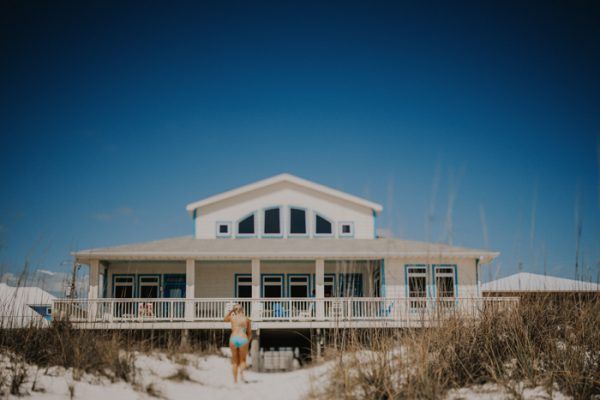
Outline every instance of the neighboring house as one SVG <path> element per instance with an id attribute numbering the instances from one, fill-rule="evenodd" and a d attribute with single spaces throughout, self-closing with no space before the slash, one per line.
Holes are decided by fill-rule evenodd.
<path id="1" fill-rule="evenodd" d="M 4 283 L 0 283 L 0 328 L 20 328 L 33 326 L 40 327 L 47 326 L 51 318 L 51 304 L 55 297 L 42 289 L 37 287 L 17 287 L 9 286 Z"/>
<path id="2" fill-rule="evenodd" d="M 483 295 L 492 297 L 503 296 L 534 297 L 538 297 L 551 295 L 556 298 L 562 298 L 574 295 L 592 298 L 596 296 L 600 295 L 600 285 L 596 283 L 575 280 L 525 272 L 521 272 L 502 278 L 482 284 L 481 289 Z"/>
<path id="3" fill-rule="evenodd" d="M 90 265 L 90 283 L 88 299 L 56 301 L 57 316 L 70 319 L 87 328 L 218 329 L 226 327 L 222 319 L 233 303 L 241 303 L 257 329 L 295 329 L 340 327 L 413 326 L 440 308 L 474 313 L 485 301 L 511 301 L 507 299 L 483 299 L 478 284 L 480 266 L 493 260 L 499 253 L 431 243 L 376 237 L 375 219 L 383 208 L 379 204 L 287 174 L 282 174 L 189 204 L 186 209 L 192 219 L 193 236 L 174 238 L 134 244 L 74 252 L 77 262 Z"/>

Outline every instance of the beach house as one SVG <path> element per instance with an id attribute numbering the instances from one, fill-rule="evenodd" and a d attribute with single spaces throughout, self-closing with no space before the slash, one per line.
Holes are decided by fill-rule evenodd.
<path id="1" fill-rule="evenodd" d="M 480 290 L 480 267 L 498 256 L 497 252 L 377 236 L 376 219 L 383 207 L 374 202 L 288 174 L 275 176 L 188 204 L 186 208 L 192 223 L 190 236 L 74 252 L 76 262 L 90 266 L 89 291 L 86 299 L 55 299 L 53 314 L 55 318 L 67 318 L 82 328 L 98 329 L 224 329 L 223 318 L 233 303 L 241 303 L 252 320 L 254 329 L 285 329 L 403 327 L 427 324 L 436 316 L 457 313 L 474 316 L 484 307 L 512 301 L 510 297 L 483 297 Z"/>

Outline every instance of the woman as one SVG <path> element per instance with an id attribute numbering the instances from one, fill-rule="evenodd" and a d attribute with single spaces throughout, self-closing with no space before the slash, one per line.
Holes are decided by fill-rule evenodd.
<path id="1" fill-rule="evenodd" d="M 251 323 L 249 318 L 247 318 L 241 305 L 235 304 L 225 318 L 225 322 L 230 322 L 232 332 L 230 338 L 229 345 L 232 355 L 232 370 L 235 384 L 237 383 L 238 371 L 243 382 L 244 380 L 243 373 L 246 367 L 246 359 L 248 352 L 251 339 Z"/>

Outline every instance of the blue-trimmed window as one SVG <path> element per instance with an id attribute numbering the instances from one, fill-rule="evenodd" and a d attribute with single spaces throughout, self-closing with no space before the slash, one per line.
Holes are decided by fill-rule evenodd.
<path id="1" fill-rule="evenodd" d="M 135 279 L 134 275 L 113 275 L 113 298 L 133 298 L 135 294 Z"/>
<path id="2" fill-rule="evenodd" d="M 290 235 L 307 235 L 307 225 L 306 210 L 298 208 L 292 207 L 290 210 L 290 227 L 289 231 Z"/>
<path id="3" fill-rule="evenodd" d="M 340 274 L 339 285 L 339 291 L 338 295 L 341 297 L 363 297 L 362 273 L 344 273 Z"/>
<path id="4" fill-rule="evenodd" d="M 241 236 L 249 236 L 255 234 L 255 222 L 256 218 L 254 212 L 239 221 L 237 225 L 237 234 Z"/>
<path id="5" fill-rule="evenodd" d="M 284 297 L 284 274 L 266 274 L 262 276 L 262 297 L 267 298 L 277 298 Z"/>
<path id="6" fill-rule="evenodd" d="M 426 306 L 427 288 L 427 266 L 406 266 L 407 295 L 411 299 L 410 304 L 411 308 L 422 308 Z"/>
<path id="7" fill-rule="evenodd" d="M 335 274 L 325 274 L 324 277 L 324 297 L 335 297 L 336 295 L 336 278 Z"/>
<path id="8" fill-rule="evenodd" d="M 436 294 L 436 298 L 452 298 L 456 297 L 456 267 L 451 265 L 445 265 L 443 266 L 434 266 L 434 271 Z"/>
<path id="9" fill-rule="evenodd" d="M 310 289 L 310 274 L 288 274 L 288 290 L 287 292 L 289 297 L 298 298 L 306 298 L 311 296 Z"/>
<path id="10" fill-rule="evenodd" d="M 264 219 L 263 234 L 269 236 L 269 235 L 273 236 L 273 235 L 277 236 L 282 234 L 281 214 L 279 206 L 278 207 L 270 208 L 264 210 Z"/>
<path id="11" fill-rule="evenodd" d="M 252 274 L 236 274 L 235 279 L 235 297 L 240 298 L 252 298 Z"/>
<path id="12" fill-rule="evenodd" d="M 160 284 L 160 275 L 138 275 L 138 298 L 159 298 Z"/>
<path id="13" fill-rule="evenodd" d="M 329 236 L 333 235 L 333 223 L 329 220 L 319 214 L 315 214 L 315 236 Z"/>

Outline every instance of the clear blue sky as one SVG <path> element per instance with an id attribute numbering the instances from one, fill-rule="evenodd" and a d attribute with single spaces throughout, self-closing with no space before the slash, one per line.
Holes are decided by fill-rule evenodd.
<path id="1" fill-rule="evenodd" d="M 285 171 L 382 203 L 386 207 L 377 224 L 402 238 L 437 241 L 472 247 L 487 247 L 502 252 L 497 265 L 502 276 L 517 270 L 520 261 L 526 271 L 541 272 L 545 263 L 550 274 L 574 276 L 577 214 L 582 222 L 581 259 L 596 277 L 600 255 L 599 141 L 600 122 L 600 10 L 597 2 L 527 2 L 520 4 L 477 2 L 448 6 L 444 2 L 415 4 L 287 2 L 183 2 L 176 5 L 157 2 L 9 2 L 0 5 L 0 185 L 0 269 L 16 271 L 29 259 L 32 268 L 63 270 L 72 250 L 192 234 L 192 223 L 184 208 L 188 202 Z"/>

